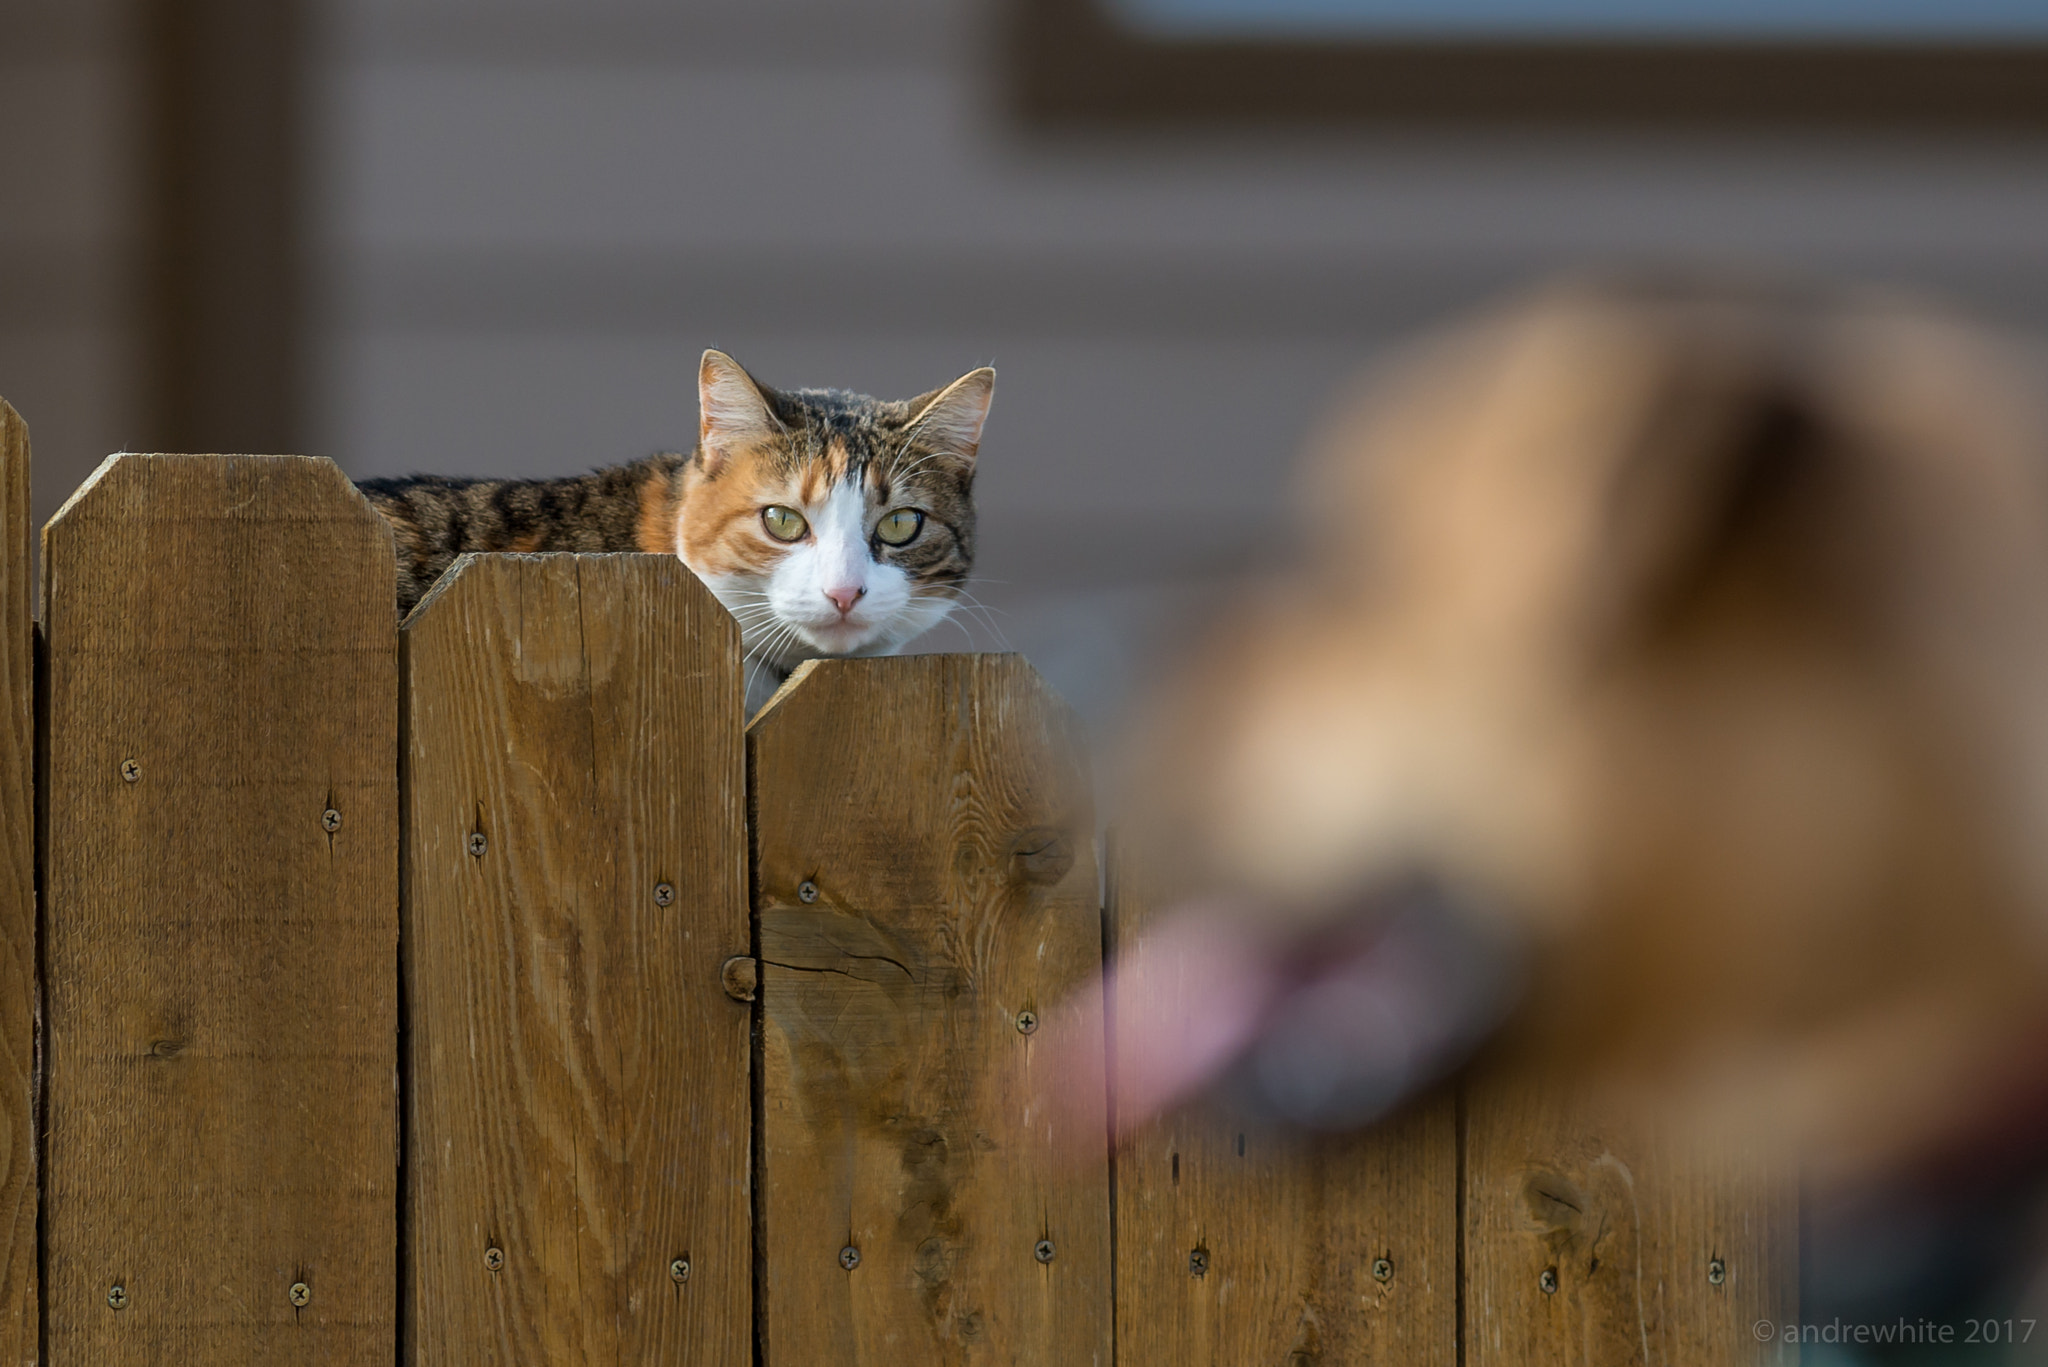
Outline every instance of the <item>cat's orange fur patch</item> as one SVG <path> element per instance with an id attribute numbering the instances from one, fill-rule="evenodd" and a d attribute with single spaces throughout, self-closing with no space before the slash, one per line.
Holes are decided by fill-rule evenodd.
<path id="1" fill-rule="evenodd" d="M 664 472 L 640 484 L 638 501 L 638 512 L 635 525 L 635 542 L 640 551 L 656 554 L 674 554 L 677 549 L 677 517 L 682 503 L 675 491 L 676 481 Z"/>
<path id="2" fill-rule="evenodd" d="M 709 575 L 728 575 L 745 570 L 764 574 L 778 558 L 779 549 L 752 529 L 761 506 L 777 500 L 763 486 L 770 467 L 757 456 L 743 456 L 729 462 L 715 480 L 692 472 L 678 507 L 686 512 L 682 519 L 682 556 L 693 569 Z"/>

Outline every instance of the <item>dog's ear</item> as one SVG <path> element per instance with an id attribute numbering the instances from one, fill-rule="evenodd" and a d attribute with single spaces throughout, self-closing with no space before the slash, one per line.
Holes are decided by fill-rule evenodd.
<path id="1" fill-rule="evenodd" d="M 1740 567 L 1774 578 L 1789 597 L 1809 586 L 1794 583 L 1817 565 L 1822 544 L 1838 539 L 1851 510 L 1832 488 L 1841 438 L 1822 401 L 1794 372 L 1765 355 L 1701 357 L 1678 348 L 1610 472 L 1595 601 L 1603 604 L 1594 634 L 1612 644 L 1653 637 L 1683 618 L 1709 589 Z"/>

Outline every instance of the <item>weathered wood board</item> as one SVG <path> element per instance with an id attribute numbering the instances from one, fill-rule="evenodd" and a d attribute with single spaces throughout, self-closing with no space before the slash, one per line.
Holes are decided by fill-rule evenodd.
<path id="1" fill-rule="evenodd" d="M 408 1007 L 406 1360 L 420 1364 L 750 1364 L 753 1348 L 749 1187 L 749 1008 L 721 990 L 721 964 L 748 951 L 743 734 L 738 636 L 730 617 L 677 559 L 643 554 L 467 557 L 419 607 L 405 625 L 405 879 L 403 955 Z"/>
<path id="2" fill-rule="evenodd" d="M 1042 1364 L 1107 1367 L 1111 1353 L 1111 1252 L 1099 1064 L 1058 1080 L 1034 1071 L 1036 1022 L 1049 1010 L 1077 1012 L 1076 1035 L 1100 1042 L 1100 912 L 1087 787 L 1065 707 L 1021 658 L 959 655 L 810 663 L 754 722 L 749 733 L 763 1023 L 758 1236 L 763 1244 L 762 1328 L 766 1367 Z M 1057 1114 L 1045 1097 L 1062 1084 L 1078 1102 Z"/>
<path id="3" fill-rule="evenodd" d="M 1760 1321 L 1778 1327 L 1797 1320 L 1797 1204 L 1789 1168 L 1759 1153 L 1682 1148 L 1615 1120 L 1548 1079 L 1490 1074 L 1468 1084 L 1466 1111 L 1466 1354 L 1467 1367 L 1513 1367 L 1542 1362 L 1738 1367 L 1797 1360 L 1797 1348 L 1761 1341 L 1752 1329 Z"/>
<path id="4" fill-rule="evenodd" d="M 393 1360 L 396 1232 L 397 638 L 390 531 L 330 462 L 300 457 L 131 456 L 111 458 L 49 524 L 44 545 L 47 698 L 45 1331 L 50 1364 L 388 1364 Z"/>
<path id="5" fill-rule="evenodd" d="M 1115 1153 L 1117 1348 L 1119 1367 L 1293 1367 L 1378 1362 L 1447 1367 L 1457 1361 L 1457 1147 L 1455 1098 L 1445 1094 L 1425 1099 L 1389 1121 L 1354 1137 L 1307 1137 L 1233 1115 L 1216 1101 L 1191 1104 L 1127 1135 Z M 1109 910 L 1113 944 L 1126 949 L 1167 900 L 1164 885 L 1121 845 L 1111 845 Z M 1183 1005 L 1191 1017 L 1203 1007 L 1193 999 Z"/>
<path id="6" fill-rule="evenodd" d="M 37 1203 L 34 1124 L 36 969 L 33 665 L 29 540 L 30 454 L 27 428 L 15 411 L 0 399 L 0 1361 L 32 1362 L 37 1358 Z"/>

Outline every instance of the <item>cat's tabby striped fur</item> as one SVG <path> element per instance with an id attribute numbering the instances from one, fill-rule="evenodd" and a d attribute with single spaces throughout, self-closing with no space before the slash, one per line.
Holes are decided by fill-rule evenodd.
<path id="1" fill-rule="evenodd" d="M 805 657 L 888 654 L 945 618 L 962 593 L 974 558 L 973 473 L 995 374 L 983 368 L 916 400 L 884 401 L 836 390 L 777 391 L 756 383 L 731 357 L 707 351 L 700 372 L 700 441 L 692 454 L 666 454 L 562 479 L 460 479 L 431 476 L 364 481 L 362 491 L 395 529 L 398 561 L 398 608 L 409 612 L 462 552 L 647 552 L 679 555 L 738 618 L 746 648 L 770 687 Z"/>

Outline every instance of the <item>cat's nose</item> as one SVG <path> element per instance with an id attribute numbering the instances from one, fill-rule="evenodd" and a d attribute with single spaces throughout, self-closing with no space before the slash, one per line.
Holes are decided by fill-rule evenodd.
<path id="1" fill-rule="evenodd" d="M 842 615 L 849 613 L 857 602 L 866 594 L 867 590 L 864 586 L 860 587 L 847 586 L 843 587 L 825 589 L 824 594 L 838 609 Z"/>

